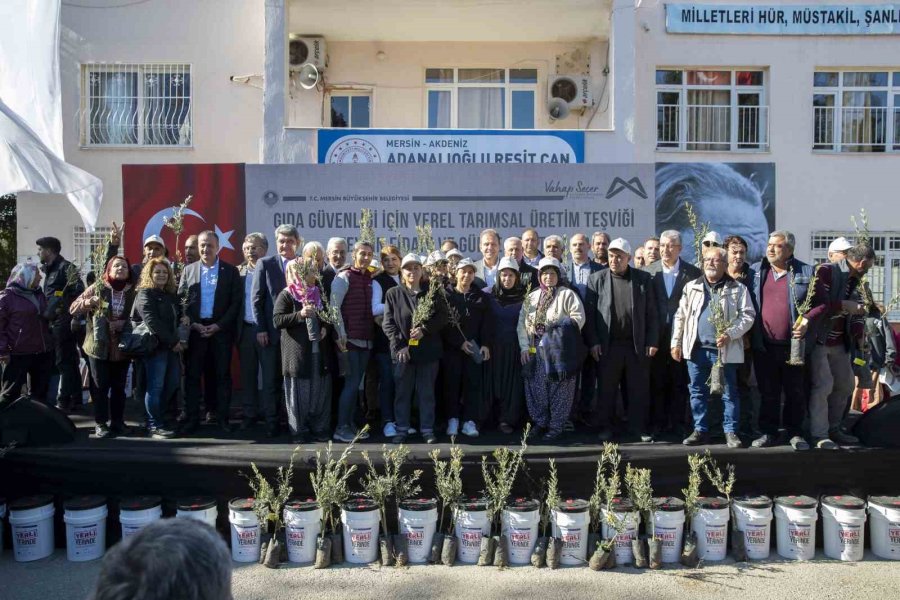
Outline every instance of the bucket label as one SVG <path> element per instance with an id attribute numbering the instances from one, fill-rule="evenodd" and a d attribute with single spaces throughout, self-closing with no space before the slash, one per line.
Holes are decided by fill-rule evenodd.
<path id="1" fill-rule="evenodd" d="M 839 536 L 842 546 L 846 548 L 854 548 L 859 546 L 861 542 L 861 533 L 859 525 L 854 525 L 842 524 L 839 532 Z"/>
<path id="2" fill-rule="evenodd" d="M 510 547 L 517 548 L 523 548 L 527 549 L 531 547 L 531 529 L 525 529 L 509 528 L 509 541 Z"/>
<path id="3" fill-rule="evenodd" d="M 258 544 L 259 527 L 241 527 L 235 526 L 237 539 L 237 544 L 242 547 L 251 547 Z"/>
<path id="4" fill-rule="evenodd" d="M 460 546 L 469 549 L 480 549 L 481 541 L 483 533 L 481 528 L 473 528 L 461 527 Z"/>
<path id="5" fill-rule="evenodd" d="M 122 525 L 122 537 L 125 538 L 135 535 L 141 531 L 146 525 Z"/>
<path id="6" fill-rule="evenodd" d="M 560 528 L 560 538 L 563 543 L 563 549 L 572 550 L 581 548 L 582 534 L 581 529 L 566 529 Z"/>
<path id="7" fill-rule="evenodd" d="M 298 548 L 303 548 L 305 539 L 305 528 L 301 528 L 287 527 L 286 537 L 288 546 Z"/>
<path id="8" fill-rule="evenodd" d="M 806 546 L 811 543 L 812 535 L 812 528 L 810 524 L 803 524 L 789 523 L 787 529 L 788 536 L 791 544 L 795 546 Z"/>
<path id="9" fill-rule="evenodd" d="M 662 527 L 656 524 L 654 534 L 654 538 L 660 541 L 662 548 L 674 548 L 676 544 L 677 533 L 675 527 Z"/>
<path id="10" fill-rule="evenodd" d="M 425 534 L 423 527 L 412 527 L 406 532 L 407 544 L 408 548 L 420 548 L 424 546 Z"/>
<path id="11" fill-rule="evenodd" d="M 889 541 L 892 546 L 900 545 L 900 523 L 889 523 L 888 528 L 888 533 Z"/>
<path id="12" fill-rule="evenodd" d="M 36 524 L 31 526 L 19 526 L 15 528 L 15 536 L 16 544 L 21 547 L 24 546 L 33 546 L 37 545 L 38 533 Z"/>
<path id="13" fill-rule="evenodd" d="M 707 546 L 720 547 L 718 546 L 724 547 L 726 543 L 727 535 L 726 525 L 711 525 L 707 524 L 705 528 L 705 540 Z"/>
<path id="14" fill-rule="evenodd" d="M 98 528 L 97 524 L 92 524 L 87 526 L 75 527 L 73 534 L 73 538 L 74 544 L 77 549 L 84 549 L 92 547 L 97 544 Z"/>
<path id="15" fill-rule="evenodd" d="M 768 526 L 764 525 L 762 526 L 747 524 L 745 527 L 745 540 L 748 545 L 759 546 L 768 546 L 769 542 L 769 535 Z"/>
<path id="16" fill-rule="evenodd" d="M 372 537 L 371 529 L 366 529 L 364 530 L 350 532 L 350 537 L 351 547 L 356 551 L 368 550 L 371 547 Z"/>
<path id="17" fill-rule="evenodd" d="M 630 552 L 631 550 L 631 543 L 633 539 L 636 539 L 636 528 L 629 528 L 615 537 L 615 548 L 626 549 Z"/>

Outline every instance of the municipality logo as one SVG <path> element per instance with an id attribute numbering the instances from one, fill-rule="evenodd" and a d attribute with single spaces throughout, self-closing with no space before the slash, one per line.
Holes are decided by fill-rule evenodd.
<path id="1" fill-rule="evenodd" d="M 647 199 L 647 194 L 639 178 L 638 177 L 634 177 L 626 181 L 619 177 L 615 177 L 612 182 L 606 194 L 605 198 L 610 199 L 626 189 L 629 190 L 643 199 Z"/>
<path id="2" fill-rule="evenodd" d="M 348 164 L 361 163 L 365 164 L 378 163 L 382 162 L 380 155 L 376 147 L 368 141 L 360 138 L 344 138 L 330 149 L 325 162 L 333 164 Z"/>

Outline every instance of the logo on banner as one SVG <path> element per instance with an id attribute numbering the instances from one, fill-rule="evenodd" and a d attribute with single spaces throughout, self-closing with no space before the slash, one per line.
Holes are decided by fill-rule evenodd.
<path id="1" fill-rule="evenodd" d="M 270 207 L 274 206 L 279 200 L 279 196 L 277 192 L 270 190 L 263 193 L 263 200 L 266 205 Z"/>
<path id="2" fill-rule="evenodd" d="M 647 199 L 648 196 L 639 178 L 638 177 L 634 177 L 627 181 L 626 181 L 619 177 L 615 177 L 612 182 L 606 194 L 605 198 L 610 199 L 626 189 L 629 190 L 643 199 Z"/>
<path id="3" fill-rule="evenodd" d="M 341 164 L 363 164 L 382 163 L 381 157 L 377 149 L 372 143 L 360 138 L 349 138 L 340 142 L 330 151 L 329 155 L 326 159 L 326 163 Z"/>

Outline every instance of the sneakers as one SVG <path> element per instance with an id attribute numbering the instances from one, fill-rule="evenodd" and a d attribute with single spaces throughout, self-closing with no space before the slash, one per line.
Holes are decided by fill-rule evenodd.
<path id="1" fill-rule="evenodd" d="M 834 450 L 838 450 L 840 446 L 829 438 L 823 438 L 816 441 L 815 445 L 817 449 Z"/>
<path id="2" fill-rule="evenodd" d="M 725 438 L 727 447 L 735 449 L 739 448 L 743 448 L 743 443 L 738 435 L 734 433 L 730 432 L 725 432 Z"/>
<path id="3" fill-rule="evenodd" d="M 682 441 L 682 444 L 688 446 L 707 445 L 709 442 L 709 434 L 705 432 L 694 430 L 689 436 Z"/>
<path id="4" fill-rule="evenodd" d="M 840 445 L 859 445 L 860 441 L 858 437 L 849 434 L 839 430 L 834 431 L 829 433 L 830 439 Z"/>
<path id="5" fill-rule="evenodd" d="M 774 440 L 772 436 L 767 434 L 763 434 L 763 435 L 754 440 L 751 444 L 752 447 L 757 448 L 766 448 L 771 446 L 774 444 Z"/>
<path id="6" fill-rule="evenodd" d="M 173 431 L 165 429 L 160 427 L 157 427 L 150 430 L 151 438 L 159 440 L 166 439 L 170 439 L 175 437 L 175 433 Z"/>
<path id="7" fill-rule="evenodd" d="M 810 446 L 808 442 L 801 436 L 798 435 L 791 437 L 790 442 L 789 442 L 792 448 L 796 451 L 802 451 L 809 450 Z"/>
<path id="8" fill-rule="evenodd" d="M 349 443 L 354 440 L 354 435 L 349 429 L 345 428 L 339 428 L 335 430 L 333 437 L 334 441 Z"/>
<path id="9" fill-rule="evenodd" d="M 396 425 L 392 422 L 387 422 L 383 428 L 383 435 L 388 438 L 392 438 L 397 435 Z"/>
<path id="10" fill-rule="evenodd" d="M 423 441 L 427 444 L 433 444 L 437 442 L 437 436 L 432 432 L 425 432 L 421 435 L 423 436 Z"/>
<path id="11" fill-rule="evenodd" d="M 110 431 L 109 427 L 105 424 L 97 424 L 95 427 L 95 438 L 100 439 L 110 437 Z"/>
<path id="12" fill-rule="evenodd" d="M 361 431 L 361 430 L 354 433 L 353 432 L 353 436 L 358 434 L 358 439 L 361 440 L 369 439 L 370 435 L 367 431 Z"/>
<path id="13" fill-rule="evenodd" d="M 417 431 L 415 428 L 411 427 L 409 427 L 407 433 L 408 435 L 412 435 L 418 432 Z"/>
<path id="14" fill-rule="evenodd" d="M 641 442 L 646 443 L 651 443 L 655 441 L 653 435 L 649 433 L 641 433 L 639 436 Z"/>
<path id="15" fill-rule="evenodd" d="M 454 436 L 458 435 L 459 431 L 459 420 L 456 418 L 449 418 L 447 426 L 447 436 Z"/>
<path id="16" fill-rule="evenodd" d="M 462 434 L 471 437 L 478 437 L 479 433 L 474 422 L 470 421 L 466 421 L 462 428 Z"/>

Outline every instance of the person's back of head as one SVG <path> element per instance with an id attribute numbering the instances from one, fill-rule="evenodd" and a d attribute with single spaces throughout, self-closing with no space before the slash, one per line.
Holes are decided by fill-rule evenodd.
<path id="1" fill-rule="evenodd" d="M 232 600 L 231 583 L 231 555 L 221 536 L 210 526 L 202 522 L 189 519 L 165 519 L 152 523 L 137 534 L 114 546 L 105 556 L 91 600 Z"/>

